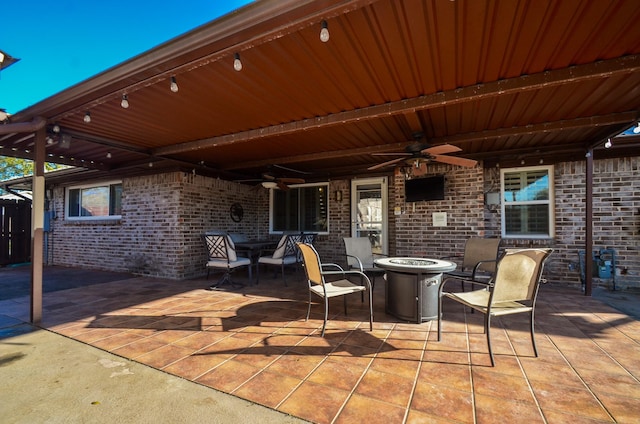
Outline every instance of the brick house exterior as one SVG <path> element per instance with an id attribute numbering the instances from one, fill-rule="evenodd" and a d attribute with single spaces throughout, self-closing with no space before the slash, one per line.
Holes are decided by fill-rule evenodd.
<path id="1" fill-rule="evenodd" d="M 181 172 L 164 173 L 123 179 L 122 216 L 121 220 L 69 221 L 64 219 L 65 186 L 48 187 L 53 191 L 52 205 L 57 217 L 48 236 L 47 263 L 126 272 L 181 280 L 205 275 L 206 254 L 201 235 L 208 230 L 222 230 L 245 234 L 250 238 L 269 238 L 269 198 L 267 189 Z M 500 189 L 499 171 L 479 167 L 466 169 L 437 164 L 428 166 L 428 174 L 446 174 L 447 188 L 445 201 L 404 203 L 404 175 L 396 171 L 389 181 L 389 254 L 440 257 L 461 253 L 466 239 L 472 236 L 495 237 L 500 235 L 500 206 L 485 204 L 485 194 Z M 616 249 L 620 275 L 615 278 L 618 288 L 640 287 L 640 177 L 640 157 L 594 160 L 594 248 L 611 247 Z M 550 282 L 580 284 L 578 268 L 578 250 L 584 249 L 585 223 L 585 162 L 568 162 L 555 165 L 555 218 L 556 234 L 554 240 L 503 239 L 502 247 L 551 246 L 556 250 L 548 263 L 545 275 Z M 350 235 L 350 180 L 332 180 L 328 192 L 343 191 L 343 201 L 329 198 L 330 232 L 317 238 L 317 248 L 324 261 L 344 263 L 343 237 Z M 231 220 L 229 207 L 236 202 L 242 203 L 245 218 L 238 223 Z M 431 217 L 434 212 L 447 212 L 447 227 L 433 227 Z M 594 284 L 611 284 L 608 280 L 594 279 Z M 397 206 L 402 213 L 394 214 Z"/>

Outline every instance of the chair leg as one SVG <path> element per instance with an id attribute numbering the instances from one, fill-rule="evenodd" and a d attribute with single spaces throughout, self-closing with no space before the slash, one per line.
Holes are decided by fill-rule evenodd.
<path id="1" fill-rule="evenodd" d="M 306 319 L 307 322 L 308 320 L 310 315 L 311 305 L 311 292 L 309 292 L 308 309 Z"/>
<path id="2" fill-rule="evenodd" d="M 324 300 L 324 310 L 325 308 L 324 315 L 324 321 L 322 330 L 321 335 L 321 337 L 324 337 L 327 323 L 328 315 L 328 298 L 325 297 Z"/>
<path id="3" fill-rule="evenodd" d="M 281 266 L 282 276 L 285 287 L 287 287 L 287 285 L 285 273 L 285 266 L 284 261 Z"/>
<path id="4" fill-rule="evenodd" d="M 494 357 L 492 351 L 490 336 L 490 322 L 491 314 L 486 312 L 485 317 L 485 330 L 486 332 L 488 349 L 490 357 L 491 362 L 491 366 L 493 367 L 495 366 Z"/>
<path id="5" fill-rule="evenodd" d="M 532 344 L 535 356 L 536 357 L 538 357 L 538 353 L 536 344 L 535 340 L 534 321 L 534 310 L 532 309 L 530 316 L 530 328 Z"/>
<path id="6" fill-rule="evenodd" d="M 372 295 L 372 290 L 369 290 L 369 300 L 370 318 L 370 331 L 373 331 L 373 314 Z"/>
<path id="7" fill-rule="evenodd" d="M 437 341 L 441 341 L 441 331 L 442 311 L 442 294 L 440 291 L 438 297 L 437 319 Z"/>

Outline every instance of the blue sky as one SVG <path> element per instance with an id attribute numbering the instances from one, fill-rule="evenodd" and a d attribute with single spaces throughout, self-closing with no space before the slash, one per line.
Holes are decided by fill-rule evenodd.
<path id="1" fill-rule="evenodd" d="M 172 1 L 128 0 L 93 1 L 63 0 L 19 0 L 2 3 L 0 31 L 0 50 L 21 60 L 0 72 L 0 107 L 13 114 L 63 90 L 173 38 L 251 2 L 247 0 L 192 0 Z"/>

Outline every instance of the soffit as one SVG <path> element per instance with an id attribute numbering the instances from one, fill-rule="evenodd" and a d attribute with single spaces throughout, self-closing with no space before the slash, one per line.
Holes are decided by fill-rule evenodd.
<path id="1" fill-rule="evenodd" d="M 588 148 L 624 130 L 639 119 L 640 101 L 640 10 L 634 1 L 513 1 L 507 2 L 450 0 L 290 1 L 259 1 L 164 44 L 14 115 L 14 122 L 25 122 L 39 115 L 60 126 L 71 142 L 63 143 L 60 134 L 50 133 L 52 143 L 47 145 L 48 160 L 84 166 L 113 173 L 130 174 L 171 169 L 184 169 L 239 180 L 257 178 L 277 164 L 309 172 L 312 179 L 367 173 L 368 167 L 392 158 L 371 153 L 402 152 L 420 130 L 431 144 L 451 143 L 463 149 L 459 156 L 485 161 L 485 166 L 533 161 L 580 160 Z M 0 135 L 1 154 L 28 157 L 33 150 L 33 135 Z M 615 151 L 620 155 L 638 154 L 638 143 L 631 138 L 616 144 L 627 146 Z M 322 19 L 328 22 L 330 41 L 322 44 L 318 36 Z M 243 63 L 242 72 L 233 70 L 233 54 L 239 53 Z M 179 92 L 169 90 L 170 76 L 176 76 Z M 120 105 L 121 95 L 127 94 L 130 106 L 124 110 Z M 92 123 L 85 124 L 82 118 L 90 110 Z"/>

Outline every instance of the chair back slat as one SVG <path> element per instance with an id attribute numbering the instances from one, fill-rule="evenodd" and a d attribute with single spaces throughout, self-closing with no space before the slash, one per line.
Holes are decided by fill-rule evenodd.
<path id="1" fill-rule="evenodd" d="M 304 243 L 298 243 L 297 248 L 301 251 L 305 271 L 308 281 L 313 284 L 323 284 L 324 282 L 319 255 L 312 245 Z"/>
<path id="2" fill-rule="evenodd" d="M 219 259 L 235 261 L 237 259 L 233 257 L 235 253 L 235 249 L 229 236 L 223 233 L 206 233 L 204 237 L 208 252 L 209 259 Z"/>
<path id="3" fill-rule="evenodd" d="M 501 239 L 499 238 L 485 238 L 473 237 L 468 239 L 465 245 L 462 269 L 466 271 L 472 270 L 478 262 L 485 261 L 496 261 L 498 258 L 498 252 Z M 480 265 L 478 270 L 494 273 L 496 266 L 496 262 L 488 262 Z"/>
<path id="4" fill-rule="evenodd" d="M 535 299 L 546 260 L 552 252 L 552 249 L 507 249 L 498 263 L 494 282 L 492 303 L 512 301 L 531 301 Z"/>

